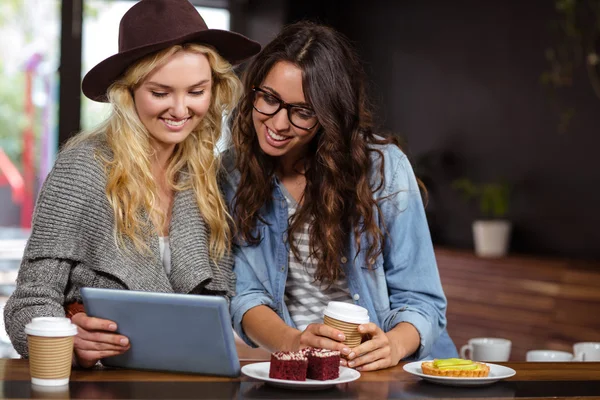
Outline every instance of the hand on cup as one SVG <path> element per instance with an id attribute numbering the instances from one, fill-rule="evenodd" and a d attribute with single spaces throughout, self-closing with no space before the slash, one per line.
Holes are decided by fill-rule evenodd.
<path id="1" fill-rule="evenodd" d="M 461 347 L 460 354 L 462 359 L 471 359 L 476 361 L 493 362 L 505 362 L 509 360 L 511 348 L 511 341 L 507 339 L 497 338 L 473 338 L 468 340 L 468 344 Z"/>
<path id="2" fill-rule="evenodd" d="M 594 362 L 600 361 L 600 342 L 581 342 L 573 344 L 574 357 L 573 361 L 589 361 Z"/>
<path id="3" fill-rule="evenodd" d="M 367 309 L 350 303 L 331 301 L 328 304 L 324 312 L 324 325 L 333 328 L 343 334 L 344 338 L 342 341 L 346 348 L 354 348 L 359 346 L 363 340 L 363 335 L 358 331 L 358 327 L 362 324 L 369 324 L 369 318 Z M 351 352 L 343 351 L 341 355 L 346 356 Z M 342 360 L 342 365 L 346 364 L 346 360 Z"/>
<path id="4" fill-rule="evenodd" d="M 359 325 L 369 323 L 368 311 L 363 307 L 349 303 L 330 301 L 324 312 L 324 324 L 337 329 L 343 332 L 345 336 L 344 343 L 350 347 L 357 347 L 362 341 L 362 336 L 358 329 Z"/>
<path id="5" fill-rule="evenodd" d="M 324 349 L 340 351 L 341 354 L 346 355 L 350 354 L 350 348 L 344 344 L 345 336 L 340 330 L 320 323 L 314 323 L 308 325 L 305 330 L 299 333 L 292 345 L 292 349 L 297 350 L 307 347 L 323 348 Z"/>
<path id="6" fill-rule="evenodd" d="M 419 341 L 419 334 L 411 324 L 409 329 L 414 331 L 412 336 L 406 329 L 397 331 L 385 332 L 378 326 L 374 323 L 367 323 L 359 326 L 358 329 L 366 338 L 359 346 L 352 349 L 348 357 L 347 366 L 362 371 L 373 371 L 397 365 L 400 360 L 405 354 L 405 349 L 401 346 L 406 343 L 401 340 L 405 338 L 410 341 Z M 406 322 L 399 325 L 409 326 Z M 400 330 L 404 327 L 399 326 Z"/>
<path id="7" fill-rule="evenodd" d="M 79 329 L 74 341 L 75 354 L 78 364 L 85 368 L 93 367 L 99 359 L 121 354 L 129 350 L 130 346 L 129 339 L 122 335 L 115 333 L 117 327 L 115 323 L 109 320 L 101 319 L 88 316 L 82 312 L 74 315 L 71 320 Z"/>

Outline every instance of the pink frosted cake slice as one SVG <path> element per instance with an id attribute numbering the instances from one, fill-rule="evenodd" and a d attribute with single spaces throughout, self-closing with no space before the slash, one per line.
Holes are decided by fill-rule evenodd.
<path id="1" fill-rule="evenodd" d="M 308 360 L 307 379 L 324 380 L 337 379 L 339 376 L 340 356 L 340 352 L 331 350 L 312 348 L 307 353 Z"/>
<path id="2" fill-rule="evenodd" d="M 307 376 L 308 358 L 302 350 L 297 352 L 276 352 L 271 354 L 271 358 L 269 374 L 269 378 L 278 379 L 300 381 L 305 381 Z"/>

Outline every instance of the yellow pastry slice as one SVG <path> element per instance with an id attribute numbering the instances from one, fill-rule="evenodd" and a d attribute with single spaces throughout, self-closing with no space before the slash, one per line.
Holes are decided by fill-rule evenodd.
<path id="1" fill-rule="evenodd" d="M 423 373 L 428 375 L 454 377 L 488 377 L 490 369 L 489 366 L 484 363 L 455 358 L 451 358 L 449 359 L 435 359 L 434 361 L 424 362 L 421 365 Z"/>

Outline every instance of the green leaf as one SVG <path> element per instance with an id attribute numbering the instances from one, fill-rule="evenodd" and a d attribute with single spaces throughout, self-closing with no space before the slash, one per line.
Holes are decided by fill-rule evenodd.
<path id="1" fill-rule="evenodd" d="M 510 186 L 504 182 L 492 183 L 476 184 L 467 178 L 463 178 L 453 181 L 452 186 L 454 189 L 462 193 L 466 200 L 476 200 L 479 205 L 479 210 L 483 217 L 503 218 L 509 213 L 510 191 Z"/>

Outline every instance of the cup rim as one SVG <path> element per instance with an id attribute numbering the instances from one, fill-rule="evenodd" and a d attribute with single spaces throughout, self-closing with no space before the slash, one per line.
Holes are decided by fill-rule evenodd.
<path id="1" fill-rule="evenodd" d="M 357 324 L 369 323 L 368 309 L 354 304 L 334 301 L 330 301 L 324 311 L 324 315 L 342 322 Z M 345 310 L 352 310 L 351 312 L 359 313 L 359 315 L 352 315 L 348 317 L 342 313 Z"/>
<path id="2" fill-rule="evenodd" d="M 497 345 L 512 345 L 512 341 L 508 339 L 496 337 L 474 337 L 476 338 L 471 338 L 468 340 L 468 344 L 473 345 L 473 344 L 477 344 L 482 345 L 480 344 Z"/>
<path id="3" fill-rule="evenodd" d="M 594 347 L 593 350 L 600 350 L 600 342 L 578 342 L 573 344 L 573 348 L 575 349 L 577 347 L 584 347 L 592 346 Z"/>
<path id="4" fill-rule="evenodd" d="M 27 335 L 42 337 L 60 337 L 75 336 L 77 333 L 77 326 L 71 322 L 70 318 L 60 317 L 35 317 L 25 326 L 24 330 Z"/>

